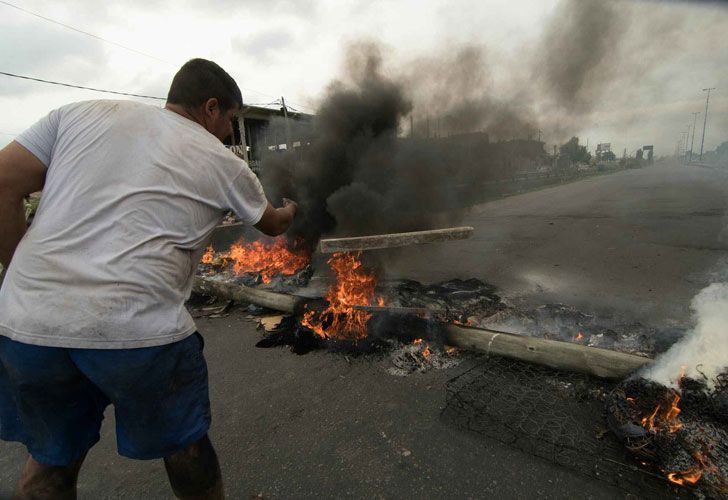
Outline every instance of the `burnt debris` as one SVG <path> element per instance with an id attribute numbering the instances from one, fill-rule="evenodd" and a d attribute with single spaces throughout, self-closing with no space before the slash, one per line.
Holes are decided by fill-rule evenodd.
<path id="1" fill-rule="evenodd" d="M 616 387 L 606 398 L 607 420 L 610 430 L 643 465 L 663 474 L 672 483 L 682 486 L 694 486 L 710 497 L 723 497 L 728 495 L 728 415 L 725 408 L 728 395 L 727 372 L 723 372 L 713 390 L 709 389 L 705 381 L 681 377 L 678 389 L 670 388 L 650 380 L 639 378 L 630 379 Z"/>

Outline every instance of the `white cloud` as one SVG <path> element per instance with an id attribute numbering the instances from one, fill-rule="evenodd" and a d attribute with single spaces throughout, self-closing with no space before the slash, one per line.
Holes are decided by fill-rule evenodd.
<path id="1" fill-rule="evenodd" d="M 0 70 L 100 88 L 164 96 L 172 76 L 180 64 L 193 57 L 213 58 L 236 78 L 247 102 L 265 103 L 284 95 L 287 101 L 303 106 L 313 106 L 331 80 L 339 76 L 346 44 L 362 38 L 381 41 L 389 64 L 394 67 L 468 42 L 485 48 L 494 88 L 508 94 L 528 93 L 533 86 L 522 56 L 524 49 L 538 43 L 548 18 L 555 10 L 557 0 L 513 0 L 451 1 L 382 0 L 360 1 L 318 0 L 213 0 L 207 3 L 154 0 L 113 3 L 73 0 L 53 3 L 16 0 L 20 6 L 164 60 L 160 62 L 61 27 L 0 4 Z M 728 75 L 728 38 L 722 34 L 728 21 L 728 9 L 669 4 L 619 2 L 618 6 L 638 11 L 636 29 L 655 34 L 650 43 L 633 49 L 635 58 L 622 53 L 609 68 L 616 85 L 605 89 L 594 108 L 593 120 L 572 133 L 632 150 L 645 142 L 654 142 L 664 152 L 672 150 L 694 107 L 701 112 L 702 87 L 719 85 Z M 50 109 L 72 101 L 106 96 L 86 91 L 57 88 L 0 76 L 0 132 L 18 132 Z M 711 149 L 728 137 L 726 118 L 719 113 L 722 88 L 715 93 L 715 113 L 710 117 L 706 146 Z M 674 29 L 664 29 L 663 19 L 686 19 Z M 644 59 L 645 72 L 632 71 L 633 59 Z M 0 145 L 8 141 L 10 136 L 0 134 Z"/>

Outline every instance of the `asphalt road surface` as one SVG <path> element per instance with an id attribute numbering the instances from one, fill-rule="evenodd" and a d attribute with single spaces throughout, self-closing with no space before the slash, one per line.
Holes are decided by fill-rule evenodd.
<path id="1" fill-rule="evenodd" d="M 475 206 L 461 222 L 475 227 L 475 235 L 468 240 L 422 246 L 415 251 L 389 251 L 387 273 L 390 278 L 411 278 L 426 282 L 475 277 L 497 285 L 506 297 L 521 299 L 532 305 L 559 302 L 574 306 L 588 312 L 610 315 L 657 326 L 686 325 L 690 323 L 690 300 L 701 288 L 728 277 L 728 171 L 676 165 L 665 162 L 648 168 L 629 170 L 511 197 Z"/>
<path id="2" fill-rule="evenodd" d="M 258 349 L 253 346 L 261 335 L 239 310 L 226 317 L 197 321 L 205 338 L 213 409 L 212 439 L 217 448 L 229 498 L 248 498 L 260 494 L 266 498 L 625 498 L 628 492 L 501 444 L 454 429 L 439 417 L 445 401 L 444 383 L 468 367 L 468 361 L 455 368 L 402 377 L 388 375 L 384 361 L 316 352 L 297 357 L 286 349 Z M 506 296 L 535 303 L 562 302 L 606 314 L 617 314 L 655 324 L 690 324 L 689 299 L 704 286 L 721 278 L 721 260 L 727 245 L 720 239 L 728 197 L 728 175 L 717 170 L 664 165 L 622 172 L 491 202 L 472 209 L 463 222 L 477 227 L 473 240 L 425 246 L 414 252 L 389 253 L 389 276 L 432 281 L 457 277 L 477 277 L 498 285 Z M 172 498 L 161 461 L 140 462 L 121 458 L 115 452 L 113 412 L 108 411 L 100 442 L 89 454 L 79 481 L 79 498 Z M 0 498 L 9 497 L 26 453 L 22 445 L 0 442 Z"/>

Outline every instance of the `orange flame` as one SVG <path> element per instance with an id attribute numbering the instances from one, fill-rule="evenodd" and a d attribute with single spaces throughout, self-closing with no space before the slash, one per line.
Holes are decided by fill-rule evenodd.
<path id="1" fill-rule="evenodd" d="M 584 337 L 583 333 L 582 332 L 578 332 L 578 333 L 574 339 L 574 341 L 579 341 L 583 339 Z"/>
<path id="2" fill-rule="evenodd" d="M 663 404 L 658 404 L 649 416 L 642 418 L 641 423 L 648 431 L 656 433 L 663 429 L 667 430 L 668 432 L 673 433 L 680 429 L 683 425 L 679 418 L 681 410 L 678 406 L 681 399 L 679 394 L 673 390 L 673 400 L 663 409 Z"/>
<path id="3" fill-rule="evenodd" d="M 217 257 L 223 265 L 232 264 L 232 270 L 237 274 L 252 272 L 260 273 L 263 283 L 270 283 L 274 275 L 293 275 L 310 263 L 310 254 L 303 249 L 300 241 L 294 242 L 292 250 L 284 237 L 275 238 L 272 243 L 264 243 L 260 241 L 248 243 L 241 240 L 233 244 L 227 252 L 221 252 Z M 213 248 L 209 246 L 201 260 L 204 264 L 210 264 L 216 261 Z"/>
<path id="4" fill-rule="evenodd" d="M 684 471 L 666 473 L 668 480 L 678 485 L 693 484 L 697 483 L 701 478 L 706 467 L 704 457 L 699 452 L 694 455 L 694 457 L 697 462 L 694 466 Z"/>
<path id="5" fill-rule="evenodd" d="M 310 311 L 305 313 L 301 323 L 323 338 L 358 340 L 365 338 L 367 334 L 366 325 L 372 315 L 368 312 L 355 310 L 353 306 L 370 304 L 374 296 L 376 281 L 374 274 L 365 270 L 361 262 L 360 253 L 334 253 L 328 263 L 334 272 L 336 277 L 335 283 L 329 287 L 326 298 L 329 306 L 322 312 Z M 383 299 L 379 298 L 378 303 L 383 305 Z"/>
<path id="6" fill-rule="evenodd" d="M 204 254 L 201 259 L 201 262 L 205 264 L 211 264 L 213 261 L 214 254 L 214 250 L 212 246 L 210 246 L 212 245 L 208 246 Z"/>
<path id="7" fill-rule="evenodd" d="M 424 358 L 428 358 L 432 353 L 431 349 L 429 348 L 429 344 L 425 343 L 424 342 L 423 339 L 419 338 L 413 341 L 413 345 L 420 345 L 424 343 L 424 346 L 421 350 L 421 353 Z"/>

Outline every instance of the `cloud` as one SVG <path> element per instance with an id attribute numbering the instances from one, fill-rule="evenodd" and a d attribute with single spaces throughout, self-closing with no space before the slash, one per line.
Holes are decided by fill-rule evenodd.
<path id="1" fill-rule="evenodd" d="M 106 51 L 101 43 L 87 37 L 50 26 L 39 26 L 35 23 L 12 23 L 5 21 L 0 24 L 0 67 L 2 71 L 45 79 L 56 80 L 84 85 L 105 72 Z M 39 84 L 21 80 L 3 82 L 3 93 L 16 95 L 35 92 Z"/>
<path id="2" fill-rule="evenodd" d="M 215 9 L 219 11 L 221 15 L 232 12 L 239 13 L 247 11 L 253 12 L 257 14 L 262 13 L 288 14 L 298 16 L 310 16 L 316 13 L 318 1 L 312 0 L 210 0 L 204 4 L 207 9 Z M 195 7 L 199 6 L 199 2 L 191 1 L 186 2 L 188 7 Z"/>
<path id="3" fill-rule="evenodd" d="M 290 48 L 294 42 L 294 38 L 289 31 L 281 29 L 273 29 L 264 31 L 244 38 L 240 37 L 233 38 L 231 45 L 234 51 L 238 52 L 253 59 L 258 63 L 264 64 L 274 58 L 285 50 Z"/>

